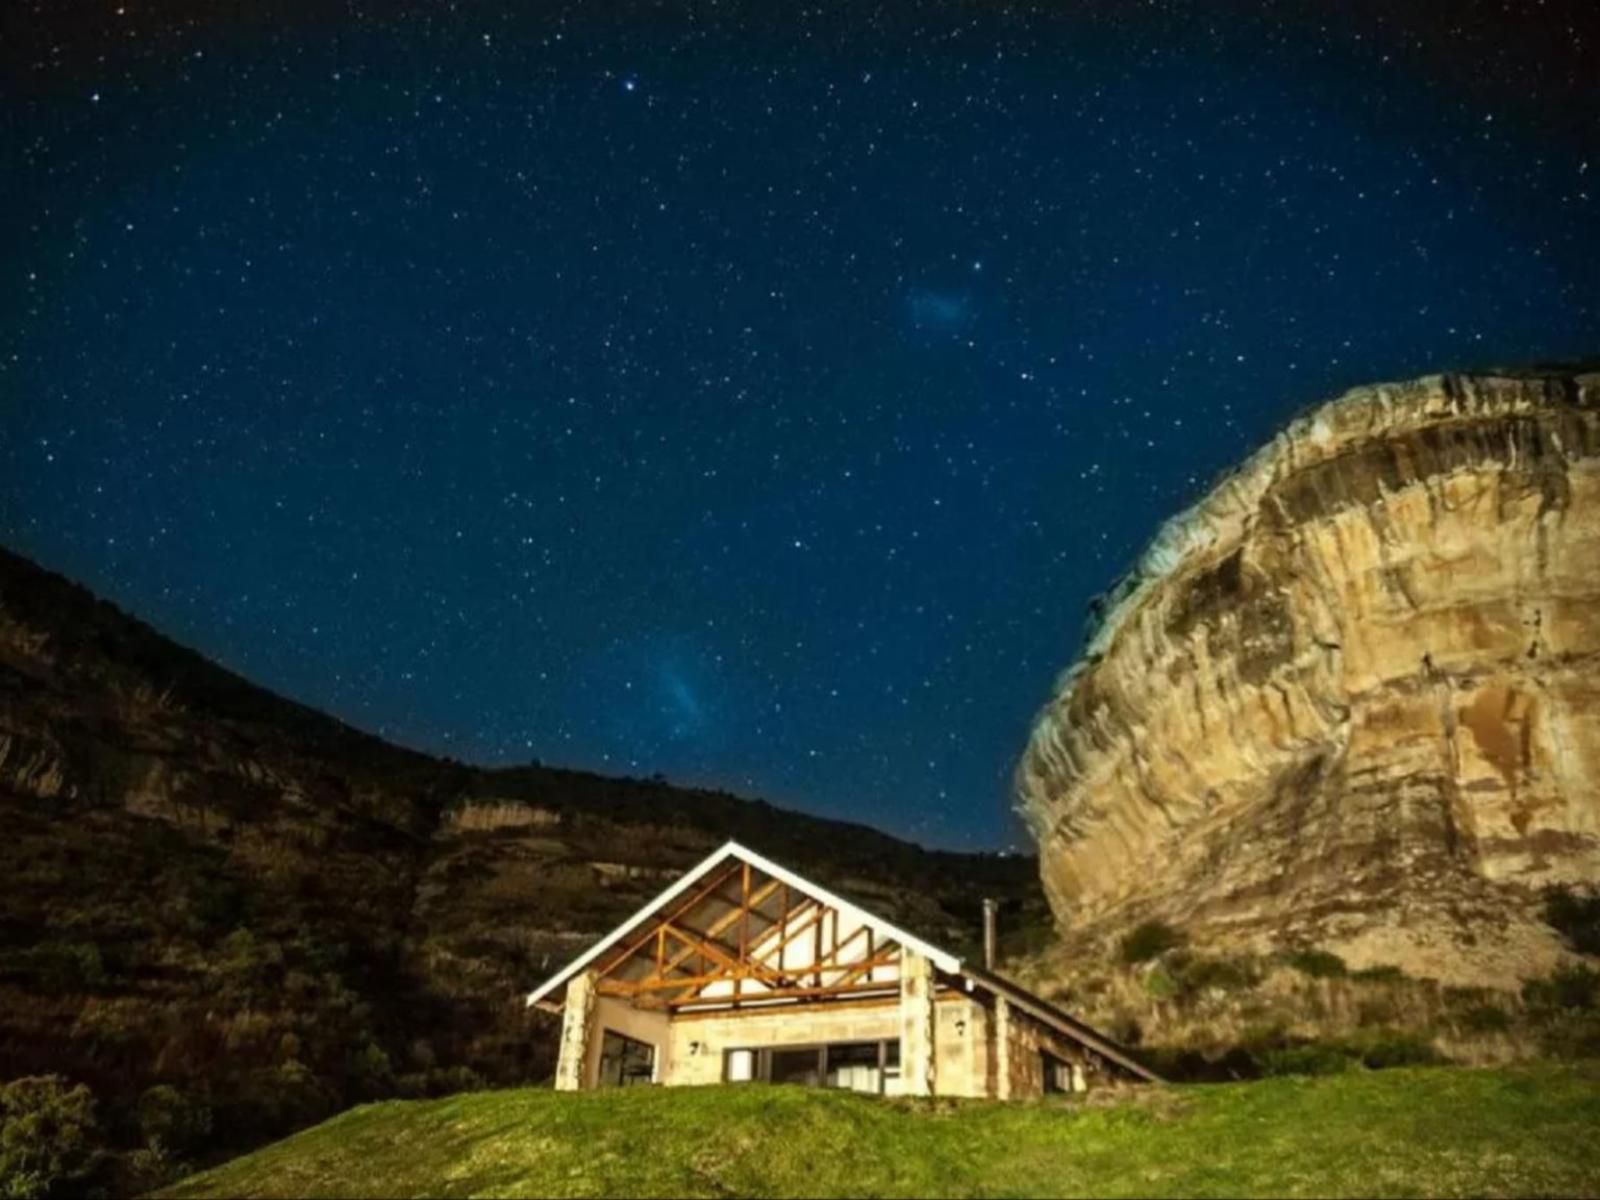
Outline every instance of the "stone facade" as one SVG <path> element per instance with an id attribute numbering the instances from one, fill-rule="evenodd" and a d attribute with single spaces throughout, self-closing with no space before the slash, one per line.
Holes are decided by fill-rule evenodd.
<path id="1" fill-rule="evenodd" d="M 667 1086 L 699 1086 L 723 1083 L 726 1051 L 904 1039 L 906 1017 L 901 1005 L 892 999 L 878 1004 L 816 1005 L 774 1011 L 717 1012 L 668 1018 L 663 1012 L 637 1009 L 618 998 L 601 996 L 591 1006 L 581 1085 L 589 1089 L 598 1085 L 600 1044 L 607 1029 L 655 1047 L 655 1082 Z M 904 1067 L 909 1060 L 902 1041 L 902 1076 L 887 1085 L 888 1095 L 914 1094 L 1001 1099 L 1036 1097 L 1044 1093 L 1043 1051 L 1078 1067 L 1078 1079 L 1087 1079 L 1094 1069 L 1078 1046 L 998 998 L 991 1005 L 953 989 L 938 992 L 925 1025 L 933 1040 L 931 1082 L 926 1092 L 908 1090 Z"/>
<path id="2" fill-rule="evenodd" d="M 574 1090 L 593 1085 L 593 1075 L 586 1071 L 592 1049 L 599 1039 L 593 1036 L 595 1002 L 594 979 L 592 974 L 586 972 L 576 976 L 569 982 L 563 1009 L 555 1082 L 555 1090 Z"/>
<path id="3" fill-rule="evenodd" d="M 901 1090 L 905 1095 L 922 1096 L 936 1094 L 936 1035 L 938 1027 L 935 1017 L 934 977 L 931 963 L 922 955 L 908 949 L 902 951 L 900 966 L 900 1008 Z"/>

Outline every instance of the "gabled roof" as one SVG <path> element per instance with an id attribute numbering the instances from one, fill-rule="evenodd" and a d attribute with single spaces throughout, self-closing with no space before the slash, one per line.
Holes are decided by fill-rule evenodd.
<path id="1" fill-rule="evenodd" d="M 528 1007 L 543 1002 L 572 979 L 642 929 L 677 900 L 686 899 L 692 907 L 713 904 L 721 868 L 738 861 L 866 927 L 884 942 L 894 942 L 927 958 L 939 972 L 962 979 L 968 991 L 978 988 L 1005 998 L 1022 1011 L 1144 1079 L 1159 1083 L 1160 1078 L 1110 1039 L 1010 981 L 970 964 L 732 840 L 707 856 L 584 953 L 526 996 Z M 718 901 L 723 907 L 706 907 L 706 915 L 714 920 L 726 912 L 726 902 Z M 694 888 L 710 878 L 714 883 L 697 897 Z"/>
<path id="2" fill-rule="evenodd" d="M 957 958 L 750 849 L 730 840 L 705 858 L 583 954 L 528 995 L 525 1003 L 529 1006 L 539 1003 L 622 941 L 648 923 L 652 917 L 681 896 L 686 896 L 696 884 L 714 873 L 719 866 L 732 860 L 741 861 L 830 907 L 872 929 L 881 938 L 892 940 L 928 958 L 939 969 L 951 974 L 960 973 L 961 961 Z"/>

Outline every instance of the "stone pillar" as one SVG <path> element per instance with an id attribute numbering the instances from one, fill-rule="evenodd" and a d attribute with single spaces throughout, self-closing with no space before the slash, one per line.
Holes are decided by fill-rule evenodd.
<path id="1" fill-rule="evenodd" d="M 926 957 L 902 947 L 900 966 L 901 1077 L 904 1094 L 911 1096 L 930 1096 L 935 1094 L 935 981 L 931 962 Z"/>
<path id="2" fill-rule="evenodd" d="M 1011 1007 L 1006 997 L 997 995 L 995 999 L 994 1018 L 996 1065 L 996 1099 L 1008 1100 L 1012 1097 L 1011 1055 L 1012 1023 Z"/>
<path id="3" fill-rule="evenodd" d="M 595 1006 L 594 975 L 590 972 L 584 972 L 570 980 L 567 985 L 554 1089 L 561 1091 L 579 1090 L 585 1086 L 585 1074 Z"/>

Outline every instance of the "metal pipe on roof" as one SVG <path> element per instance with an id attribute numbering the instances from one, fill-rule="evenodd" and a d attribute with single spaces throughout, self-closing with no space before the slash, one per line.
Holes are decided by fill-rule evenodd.
<path id="1" fill-rule="evenodd" d="M 985 970 L 992 971 L 996 968 L 996 918 L 998 902 L 995 898 L 984 898 L 982 902 L 983 910 L 983 949 Z"/>

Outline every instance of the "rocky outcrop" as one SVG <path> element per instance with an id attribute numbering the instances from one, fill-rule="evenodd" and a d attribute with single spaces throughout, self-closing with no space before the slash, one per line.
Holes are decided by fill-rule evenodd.
<path id="1" fill-rule="evenodd" d="M 1594 367 L 1438 376 L 1356 389 L 1297 419 L 1189 510 L 1165 525 L 1133 573 L 1114 591 L 1081 659 L 1061 677 L 1017 769 L 1018 802 L 1040 845 L 1042 879 L 1060 925 L 1078 939 L 1104 939 L 1144 918 L 1165 920 L 1203 941 L 1252 948 L 1299 943 L 1333 948 L 1357 965 L 1387 962 L 1450 981 L 1505 982 L 1549 968 L 1561 948 L 1535 911 L 1542 885 L 1600 879 L 1600 373 Z"/>

